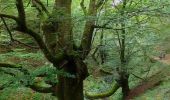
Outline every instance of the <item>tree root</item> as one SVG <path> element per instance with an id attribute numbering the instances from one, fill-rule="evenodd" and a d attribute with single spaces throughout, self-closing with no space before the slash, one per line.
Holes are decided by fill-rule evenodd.
<path id="1" fill-rule="evenodd" d="M 89 92 L 85 92 L 85 94 L 86 98 L 91 99 L 95 99 L 104 98 L 108 97 L 112 95 L 118 90 L 120 86 L 116 83 L 113 83 L 113 85 L 111 89 L 102 93 L 98 93 L 96 94 Z"/>

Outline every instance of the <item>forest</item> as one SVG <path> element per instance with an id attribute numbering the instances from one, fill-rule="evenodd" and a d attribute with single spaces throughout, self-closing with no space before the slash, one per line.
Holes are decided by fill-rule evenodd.
<path id="1" fill-rule="evenodd" d="M 170 17 L 170 0 L 0 0 L 0 100 L 170 100 Z"/>

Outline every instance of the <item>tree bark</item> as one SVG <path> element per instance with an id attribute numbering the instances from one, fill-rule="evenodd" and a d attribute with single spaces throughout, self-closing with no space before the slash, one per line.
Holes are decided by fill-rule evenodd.
<path id="1" fill-rule="evenodd" d="M 128 77 L 130 76 L 123 76 L 125 77 L 121 77 L 121 84 L 123 97 L 123 100 L 127 97 L 130 89 L 129 90 L 129 86 Z"/>
<path id="2" fill-rule="evenodd" d="M 62 75 L 59 74 L 58 77 L 58 81 L 59 81 L 55 87 L 54 88 L 54 95 L 58 97 L 58 100 L 84 100 L 83 89 L 83 81 L 88 75 L 86 63 L 85 65 L 81 60 L 77 59 L 73 60 L 70 60 L 64 67 L 63 65 L 63 69 L 66 73 L 70 73 L 69 74 L 74 76 L 75 77 L 70 77 Z"/>
<path id="3" fill-rule="evenodd" d="M 55 93 L 54 93 L 58 98 L 58 100 L 84 100 L 83 89 L 83 80 L 79 81 L 79 83 L 77 83 L 77 79 L 75 78 L 67 77 L 59 76 L 59 80 L 58 84 L 55 88 Z"/>
<path id="4" fill-rule="evenodd" d="M 129 88 L 129 81 L 128 83 L 129 73 L 127 72 L 128 68 L 127 70 L 127 65 L 128 61 L 127 63 L 126 52 L 125 54 L 126 50 L 126 28 L 125 30 L 126 23 L 124 19 L 123 19 L 121 23 L 120 22 L 121 29 L 122 27 L 121 34 L 121 39 L 119 40 L 120 42 L 120 60 L 121 64 L 120 68 L 118 72 L 119 72 L 120 78 L 118 82 L 119 84 L 122 88 L 123 100 L 127 97 L 130 89 Z M 122 18 L 125 16 L 125 12 L 124 12 L 126 5 L 126 0 L 123 1 L 123 2 L 121 14 Z"/>
<path id="5" fill-rule="evenodd" d="M 87 67 L 80 58 L 76 58 L 74 53 L 73 46 L 72 24 L 71 15 L 71 4 L 72 0 L 55 0 L 55 5 L 53 11 L 51 15 L 47 21 L 47 23 L 45 23 L 43 29 L 44 29 L 44 33 L 45 39 L 47 46 L 49 49 L 53 54 L 60 54 L 58 53 L 63 52 L 68 56 L 64 58 L 60 63 L 61 66 L 57 66 L 55 67 L 63 70 L 63 71 L 67 73 L 76 76 L 74 77 L 70 77 L 63 75 L 58 74 L 58 82 L 54 88 L 53 93 L 58 99 L 59 100 L 82 100 L 84 99 L 83 90 L 83 81 L 87 76 Z M 62 63 L 65 62 L 67 63 Z"/>
<path id="6" fill-rule="evenodd" d="M 87 17 L 87 20 L 85 24 L 83 35 L 80 46 L 81 50 L 82 48 L 83 53 L 82 58 L 84 58 L 84 60 L 90 51 L 91 49 L 91 42 L 94 30 L 94 26 L 96 21 L 95 19 L 97 15 L 96 0 L 90 0 L 89 6 L 88 13 L 86 17 Z M 90 18 L 91 17 L 93 18 Z"/>

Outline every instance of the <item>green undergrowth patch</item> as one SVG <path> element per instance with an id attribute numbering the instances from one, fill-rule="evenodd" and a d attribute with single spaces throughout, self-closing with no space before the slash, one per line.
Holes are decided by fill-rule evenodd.
<path id="1" fill-rule="evenodd" d="M 0 54 L 0 58 L 3 59 L 13 57 L 24 59 L 28 59 L 39 60 L 44 60 L 44 56 L 41 51 L 37 51 L 36 53 L 26 52 L 23 51 L 23 49 L 15 49 L 13 52 L 9 52 L 4 54 Z M 20 51 L 22 50 L 23 52 Z"/>
<path id="2" fill-rule="evenodd" d="M 22 87 L 11 87 L 7 88 L 2 91 L 0 91 L 0 100 L 58 100 L 54 97 L 50 95 L 52 94 L 48 94 L 38 93 L 33 91 L 28 88 Z"/>

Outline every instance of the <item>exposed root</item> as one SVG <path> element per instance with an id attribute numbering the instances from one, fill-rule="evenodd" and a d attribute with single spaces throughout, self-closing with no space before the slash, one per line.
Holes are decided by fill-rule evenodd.
<path id="1" fill-rule="evenodd" d="M 108 97 L 112 95 L 118 90 L 120 86 L 116 83 L 113 83 L 113 85 L 111 89 L 102 93 L 94 93 L 96 94 L 89 92 L 85 92 L 85 96 L 90 99 L 95 99 L 104 98 Z"/>

